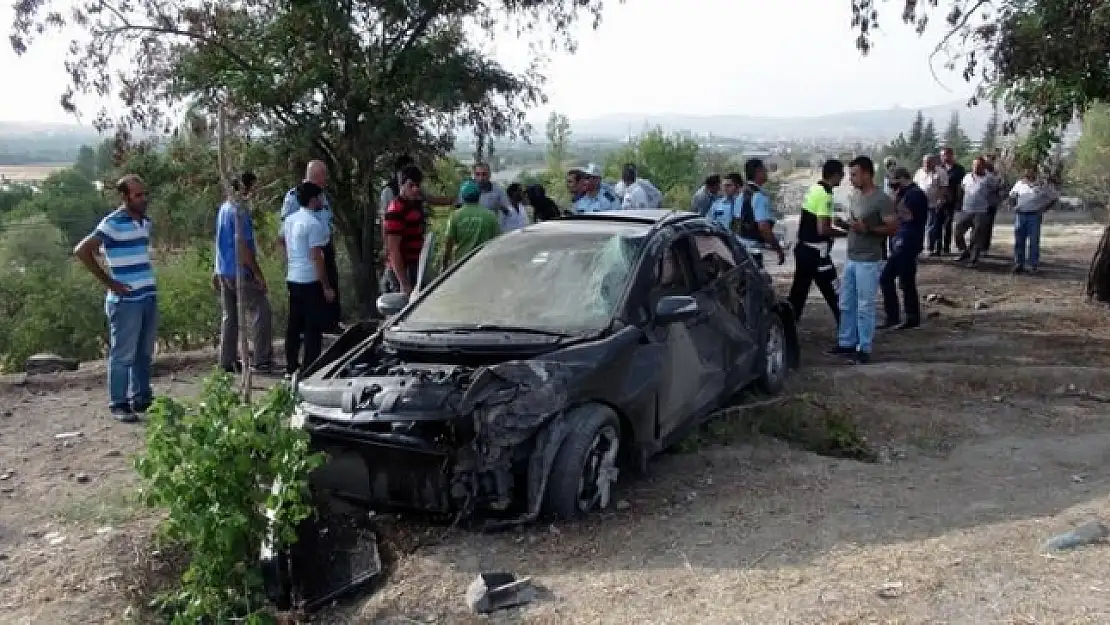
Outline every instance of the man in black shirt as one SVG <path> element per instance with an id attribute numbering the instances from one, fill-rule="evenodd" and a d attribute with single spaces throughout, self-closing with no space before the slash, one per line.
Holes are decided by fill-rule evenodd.
<path id="1" fill-rule="evenodd" d="M 947 173 L 948 185 L 945 191 L 945 198 L 940 207 L 933 213 L 929 215 L 928 233 L 929 256 L 947 255 L 951 253 L 954 214 L 962 205 L 962 181 L 966 173 L 965 168 L 956 161 L 953 150 L 948 146 L 941 150 L 942 163 Z"/>
<path id="2" fill-rule="evenodd" d="M 925 226 L 928 213 L 928 199 L 924 191 L 914 184 L 910 172 L 904 168 L 897 168 L 891 176 L 891 187 L 895 195 L 899 218 L 898 232 L 890 240 L 890 255 L 880 277 L 880 285 L 883 295 L 886 321 L 877 329 L 908 329 L 920 326 L 920 306 L 916 283 L 917 259 L 922 250 L 925 236 Z M 902 291 L 905 310 L 905 320 L 901 319 L 898 292 L 899 285 Z"/>

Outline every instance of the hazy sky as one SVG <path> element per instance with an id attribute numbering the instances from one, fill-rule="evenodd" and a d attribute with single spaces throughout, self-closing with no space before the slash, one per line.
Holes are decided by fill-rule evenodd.
<path id="1" fill-rule="evenodd" d="M 900 3 L 883 3 L 885 31 L 878 34 L 872 56 L 862 59 L 853 44 L 849 0 L 627 0 L 623 4 L 609 0 L 600 29 L 580 28 L 578 53 L 557 55 L 547 67 L 549 106 L 531 116 L 542 120 L 552 108 L 576 120 L 610 114 L 741 114 L 775 116 L 805 116 L 849 110 L 928 106 L 966 98 L 971 89 L 954 73 L 944 72 L 939 59 L 935 64 L 943 85 L 931 78 L 927 60 L 938 35 L 934 30 L 921 38 L 898 20 Z M 62 67 L 68 39 L 39 40 L 23 58 L 16 57 L 5 39 L 0 40 L 0 66 L 9 85 L 18 85 L 18 96 L 0 99 L 0 121 L 72 121 L 56 103 L 68 79 Z M 526 64 L 527 47 L 508 34 L 490 43 L 498 59 L 514 68 Z M 10 2 L 1 2 L 0 28 L 9 29 L 12 15 Z M 92 112 L 96 102 L 89 101 L 86 108 Z"/>

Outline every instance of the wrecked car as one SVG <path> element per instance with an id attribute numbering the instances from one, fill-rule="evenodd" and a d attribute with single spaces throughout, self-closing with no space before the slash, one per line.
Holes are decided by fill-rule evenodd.
<path id="1" fill-rule="evenodd" d="M 439 513 L 459 519 L 481 518 L 491 528 L 532 521 L 542 514 L 565 520 L 608 507 L 620 467 L 645 468 L 649 458 L 673 444 L 752 386 L 775 394 L 800 358 L 794 316 L 788 304 L 776 296 L 771 281 L 730 232 L 691 213 L 650 210 L 590 214 L 539 223 L 498 237 L 449 268 L 410 299 L 400 294 L 382 295 L 377 304 L 387 320 L 379 326 L 367 322 L 349 330 L 295 381 L 299 401 L 293 420 L 330 459 L 311 477 L 314 491 L 378 511 L 402 509 Z"/>

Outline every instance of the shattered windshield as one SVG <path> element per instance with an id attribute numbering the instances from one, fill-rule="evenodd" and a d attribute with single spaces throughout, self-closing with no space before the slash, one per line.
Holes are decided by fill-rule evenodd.
<path id="1" fill-rule="evenodd" d="M 406 315 L 397 330 L 414 331 L 481 326 L 502 326 L 565 333 L 599 329 L 607 325 L 624 290 L 643 243 L 643 238 L 615 235 L 610 232 L 575 232 L 532 234 L 521 232 L 496 239 L 467 261 Z"/>

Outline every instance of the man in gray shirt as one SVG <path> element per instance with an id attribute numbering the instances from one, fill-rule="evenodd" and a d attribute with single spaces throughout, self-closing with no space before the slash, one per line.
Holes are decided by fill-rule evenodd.
<path id="1" fill-rule="evenodd" d="M 968 262 L 968 266 L 974 267 L 985 247 L 986 233 L 991 226 L 990 210 L 999 193 L 1000 184 L 998 178 L 988 170 L 985 159 L 978 156 L 973 162 L 971 172 L 962 180 L 963 198 L 962 211 L 955 226 L 955 241 L 960 254 L 956 262 Z M 968 230 L 972 230 L 970 245 L 967 241 L 966 236 Z"/>
<path id="2" fill-rule="evenodd" d="M 478 162 L 473 165 L 472 171 L 474 180 L 478 185 L 482 195 L 477 203 L 494 212 L 499 216 L 509 213 L 514 208 L 505 190 L 499 185 L 491 181 L 491 172 L 489 164 Z"/>
<path id="3" fill-rule="evenodd" d="M 722 180 L 720 175 L 716 174 L 712 174 L 705 179 L 704 184 L 693 196 L 691 207 L 691 211 L 695 212 L 704 217 L 708 214 L 709 210 L 720 194 Z"/>
<path id="4" fill-rule="evenodd" d="M 852 363 L 867 364 L 870 360 L 876 324 L 876 306 L 885 240 L 897 233 L 899 221 L 894 202 L 874 181 L 874 163 L 869 157 L 859 156 L 850 162 L 850 182 L 859 191 L 851 207 L 851 218 L 847 244 L 847 260 L 841 285 L 839 302 L 841 313 L 836 346 L 828 353 L 852 357 Z"/>

